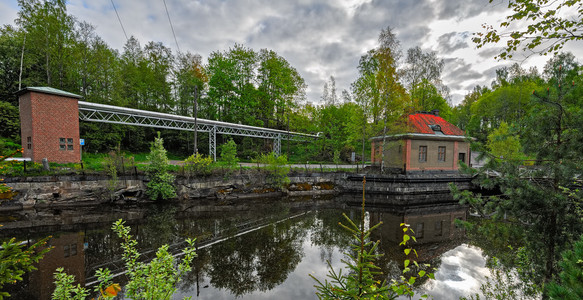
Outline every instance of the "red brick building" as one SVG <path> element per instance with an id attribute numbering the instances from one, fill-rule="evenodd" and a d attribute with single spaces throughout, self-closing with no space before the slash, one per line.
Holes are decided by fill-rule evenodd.
<path id="1" fill-rule="evenodd" d="M 438 111 L 411 114 L 407 116 L 407 133 L 397 134 L 371 138 L 371 160 L 374 166 L 384 163 L 384 167 L 409 171 L 458 171 L 459 161 L 469 164 L 470 154 L 470 144 L 462 130 L 440 117 Z"/>
<path id="2" fill-rule="evenodd" d="M 80 146 L 78 100 L 81 96 L 56 89 L 47 87 L 28 87 L 18 92 L 21 127 L 21 142 L 24 149 L 23 156 L 31 159 L 36 162 L 41 162 L 43 158 L 47 158 L 49 162 L 70 163 L 76 163 L 80 161 Z"/>

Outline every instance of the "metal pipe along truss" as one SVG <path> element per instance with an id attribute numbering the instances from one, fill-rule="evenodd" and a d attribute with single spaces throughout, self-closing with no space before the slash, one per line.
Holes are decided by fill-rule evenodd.
<path id="1" fill-rule="evenodd" d="M 78 101 L 79 107 L 79 120 L 116 124 L 130 125 L 168 129 L 195 131 L 194 118 L 170 114 L 128 108 L 94 103 L 82 101 Z M 281 140 L 306 141 L 311 141 L 319 137 L 314 135 L 293 132 L 231 123 L 217 121 L 197 118 L 197 132 L 209 132 L 209 153 L 216 162 L 216 134 L 221 134 L 263 138 L 274 140 L 274 152 L 279 155 L 281 150 Z"/>

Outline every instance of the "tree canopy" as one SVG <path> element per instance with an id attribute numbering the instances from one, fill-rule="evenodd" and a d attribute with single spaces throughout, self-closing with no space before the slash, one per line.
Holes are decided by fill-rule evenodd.
<path id="1" fill-rule="evenodd" d="M 501 28 L 513 29 L 500 33 L 493 25 L 483 24 L 484 32 L 477 33 L 473 40 L 479 48 L 487 44 L 502 42 L 506 43 L 497 58 L 504 59 L 511 59 L 518 50 L 526 51 L 527 55 L 538 53 L 543 55 L 550 54 L 558 54 L 566 43 L 583 39 L 583 2 L 579 0 L 520 0 L 516 1 L 508 1 L 508 6 L 512 11 L 500 25 Z M 521 23 L 520 29 L 514 29 L 516 23 Z M 488 0 L 491 4 L 493 0 Z"/>

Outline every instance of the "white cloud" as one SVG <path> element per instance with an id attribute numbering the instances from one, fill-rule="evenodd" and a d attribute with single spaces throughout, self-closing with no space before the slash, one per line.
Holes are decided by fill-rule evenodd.
<path id="1" fill-rule="evenodd" d="M 18 7 L 15 1 L 11 1 L 9 2 L 0 2 L 0 20 L 1 24 L 13 24 L 13 22 L 17 17 Z"/>
<path id="2" fill-rule="evenodd" d="M 336 77 L 338 93 L 343 89 L 348 89 L 357 76 L 357 67 L 360 56 L 376 45 L 380 30 L 389 26 L 393 28 L 405 51 L 411 47 L 419 46 L 425 49 L 437 51 L 439 57 L 464 61 L 465 69 L 447 68 L 443 75 L 444 83 L 451 87 L 456 102 L 469 91 L 461 87 L 489 84 L 492 80 L 486 72 L 495 66 L 509 63 L 495 61 L 492 57 L 498 49 L 493 45 L 478 50 L 471 41 L 472 33 L 482 30 L 482 23 L 499 24 L 508 13 L 505 5 L 488 5 L 484 1 L 432 0 L 415 1 L 403 0 L 321 0 L 279 1 L 267 0 L 247 1 L 225 0 L 165 0 L 181 50 L 197 53 L 207 58 L 212 51 L 223 51 L 238 43 L 257 50 L 264 48 L 272 49 L 289 61 L 305 79 L 308 85 L 307 100 L 315 102 L 319 101 L 324 83 L 331 75 Z M 127 34 L 137 37 L 142 45 L 150 41 L 160 42 L 177 51 L 163 1 L 157 0 L 113 0 Z M 125 37 L 110 0 L 69 0 L 67 6 L 71 14 L 96 26 L 97 33 L 112 47 L 121 51 L 125 42 Z M 15 0 L 0 3 L 0 20 L 9 25 L 16 16 L 17 6 Z M 523 65 L 539 65 L 539 70 L 546 59 L 532 58 Z M 581 47 L 568 48 L 582 53 Z M 460 76 L 472 73 L 471 78 Z"/>

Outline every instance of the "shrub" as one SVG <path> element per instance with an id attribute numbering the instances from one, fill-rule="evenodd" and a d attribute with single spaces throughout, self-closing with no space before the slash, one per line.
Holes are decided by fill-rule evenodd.
<path id="1" fill-rule="evenodd" d="M 0 124 L 3 124 L 0 127 L 0 136 L 5 137 L 9 137 L 15 140 L 19 140 L 20 129 L 19 112 L 19 108 L 7 102 L 0 101 Z"/>
<path id="2" fill-rule="evenodd" d="M 11 154 L 14 155 L 20 148 L 21 150 L 21 145 L 17 143 L 16 144 L 13 140 L 6 138 L 0 137 L 0 156 L 7 156 Z"/>
<path id="3" fill-rule="evenodd" d="M 183 249 L 183 258 L 179 263 L 172 254 L 168 252 L 168 245 L 161 246 L 156 253 L 156 257 L 148 263 L 139 261 L 140 254 L 136 248 L 137 242 L 130 234 L 130 228 L 124 225 L 124 221 L 120 219 L 113 224 L 112 229 L 122 239 L 123 259 L 126 265 L 129 280 L 125 288 L 125 297 L 132 299 L 149 299 L 153 300 L 164 299 L 171 299 L 182 276 L 191 270 L 191 263 L 195 256 L 194 240 L 186 239 L 188 246 Z M 60 267 L 55 274 L 55 281 L 56 287 L 52 296 L 52 300 L 66 300 L 71 299 L 84 300 L 89 294 L 87 290 L 80 286 L 73 286 L 74 276 L 65 274 Z M 108 269 L 99 269 L 96 274 L 100 283 L 94 288 L 100 295 L 99 299 L 106 299 L 115 297 L 122 288 L 117 284 L 112 283 L 112 277 Z"/>
<path id="4" fill-rule="evenodd" d="M 186 172 L 189 176 L 196 175 L 209 175 L 212 171 L 212 165 L 213 161 L 210 156 L 204 157 L 202 154 L 198 153 L 190 156 L 184 161 L 184 167 Z"/>
<path id="5" fill-rule="evenodd" d="M 151 180 L 147 184 L 147 194 L 151 200 L 163 200 L 176 197 L 174 182 L 174 176 L 168 173 L 169 164 L 168 162 L 167 153 L 163 145 L 163 141 L 158 131 L 158 136 L 151 145 L 148 157 L 150 163 L 147 168 L 147 172 Z"/>
<path id="6" fill-rule="evenodd" d="M 111 155 L 107 157 L 103 160 L 104 165 L 104 169 L 110 178 L 108 182 L 108 188 L 110 192 L 110 198 L 113 198 L 113 194 L 115 191 L 118 184 L 118 171 L 115 163 L 115 159 Z"/>
<path id="7" fill-rule="evenodd" d="M 281 187 L 285 184 L 289 184 L 290 181 L 288 177 L 288 173 L 290 172 L 290 168 L 288 164 L 287 157 L 286 155 L 277 156 L 273 151 L 268 154 L 264 154 L 259 157 L 259 163 L 265 164 L 265 168 L 269 173 L 267 177 L 268 183 L 272 185 L 277 187 Z"/>
<path id="8" fill-rule="evenodd" d="M 334 164 L 339 165 L 337 164 L 341 164 L 342 160 L 341 162 L 340 155 L 340 151 L 336 150 L 335 149 L 333 156 L 333 160 Z"/>
<path id="9" fill-rule="evenodd" d="M 238 162 L 238 160 L 236 156 L 237 154 L 237 146 L 235 142 L 231 139 L 226 143 L 222 145 L 221 146 L 221 151 L 220 158 L 221 156 L 221 161 L 225 162 L 228 166 L 232 168 L 236 166 Z"/>

